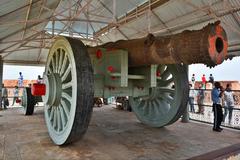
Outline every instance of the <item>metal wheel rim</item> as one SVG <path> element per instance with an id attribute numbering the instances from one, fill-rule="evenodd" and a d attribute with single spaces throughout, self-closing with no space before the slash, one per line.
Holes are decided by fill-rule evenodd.
<path id="1" fill-rule="evenodd" d="M 50 136 L 55 143 L 60 145 L 64 143 L 68 137 L 71 131 L 73 125 L 75 114 L 76 109 L 77 91 L 77 87 L 72 87 L 77 85 L 76 70 L 74 57 L 73 52 L 71 46 L 67 40 L 63 38 L 57 40 L 50 50 L 45 70 L 44 80 L 46 84 L 46 95 L 42 97 L 45 104 L 45 119 L 49 132 Z M 55 99 L 52 101 L 50 100 Z"/>
<path id="2" fill-rule="evenodd" d="M 136 98 L 130 98 L 130 102 L 133 110 L 140 121 L 150 126 L 155 127 L 161 127 L 166 125 L 174 121 L 180 117 L 179 112 L 182 112 L 183 103 L 182 101 L 186 102 L 184 95 L 188 94 L 188 86 L 187 79 L 184 79 L 182 74 L 185 74 L 177 69 L 182 65 L 159 65 L 157 70 L 161 72 L 160 78 L 159 76 L 157 82 L 157 87 L 150 89 L 152 90 L 149 96 L 142 97 Z M 176 86 L 173 90 L 172 85 Z"/>

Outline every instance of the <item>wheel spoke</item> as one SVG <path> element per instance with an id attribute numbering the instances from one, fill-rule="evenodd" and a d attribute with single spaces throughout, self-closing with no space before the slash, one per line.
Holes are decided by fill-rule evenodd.
<path id="1" fill-rule="evenodd" d="M 172 97 L 167 94 L 163 94 L 162 98 L 169 104 L 172 104 L 174 100 Z"/>
<path id="2" fill-rule="evenodd" d="M 159 105 L 155 99 L 153 102 L 153 110 L 155 113 L 155 115 L 160 115 L 159 109 Z"/>
<path id="3" fill-rule="evenodd" d="M 148 115 L 149 106 L 148 101 L 145 101 L 144 104 L 143 108 L 144 114 L 144 115 Z"/>
<path id="4" fill-rule="evenodd" d="M 59 64 L 58 73 L 62 72 L 61 71 L 62 65 L 63 61 L 62 63 L 63 59 L 63 54 L 64 54 L 62 49 L 60 49 L 60 53 Z"/>
<path id="5" fill-rule="evenodd" d="M 54 53 L 51 60 L 53 69 L 53 70 L 51 71 L 56 72 L 56 68 L 55 57 L 54 59 L 55 51 Z"/>
<path id="6" fill-rule="evenodd" d="M 158 85 L 158 87 L 164 86 L 168 86 L 173 82 L 174 78 L 172 76 L 170 79 L 166 80 L 162 80 L 162 79 L 157 81 Z"/>
<path id="7" fill-rule="evenodd" d="M 67 92 L 62 92 L 62 98 L 64 98 L 69 101 L 70 104 L 72 100 L 72 99 L 73 98 L 66 93 Z"/>
<path id="8" fill-rule="evenodd" d="M 155 114 L 156 114 L 154 109 L 154 105 L 153 101 L 150 101 L 149 103 L 149 107 L 148 105 L 150 115 L 154 117 L 155 117 Z M 154 116 L 153 116 L 153 115 L 154 115 Z"/>
<path id="9" fill-rule="evenodd" d="M 166 69 L 162 75 L 161 76 L 162 81 L 163 80 L 167 80 L 167 79 L 171 74 L 170 70 L 168 69 L 170 68 L 166 68 Z"/>
<path id="10" fill-rule="evenodd" d="M 158 111 L 159 115 L 163 115 L 164 113 L 163 109 L 162 111 L 163 106 L 162 108 L 162 103 L 160 99 L 156 99 L 155 102 L 157 107 L 156 107 Z"/>
<path id="11" fill-rule="evenodd" d="M 57 49 L 56 53 L 56 57 L 55 55 L 56 59 L 56 73 L 58 73 L 59 65 L 59 53 Z"/>
<path id="12" fill-rule="evenodd" d="M 159 107 L 158 108 L 160 113 L 163 115 L 167 113 L 166 108 L 168 108 L 164 105 L 167 105 L 163 103 L 165 102 L 159 100 L 158 103 L 159 101 Z"/>
<path id="13" fill-rule="evenodd" d="M 53 118 L 54 112 L 52 107 L 50 110 L 50 116 L 49 117 L 50 121 L 54 119 Z"/>
<path id="14" fill-rule="evenodd" d="M 53 128 L 56 128 L 57 124 L 57 114 L 56 109 L 54 109 L 53 122 Z"/>
<path id="15" fill-rule="evenodd" d="M 56 111 L 57 109 L 57 131 L 60 131 L 61 129 L 61 127 L 62 123 L 61 125 L 60 112 L 59 107 L 57 107 Z"/>
<path id="16" fill-rule="evenodd" d="M 63 90 L 68 88 L 72 87 L 72 81 L 62 84 L 62 88 Z"/>
<path id="17" fill-rule="evenodd" d="M 61 100 L 61 104 L 63 108 L 63 110 L 65 113 L 67 117 L 68 120 L 70 115 L 70 110 L 65 101 Z"/>
<path id="18" fill-rule="evenodd" d="M 157 87 L 157 90 L 161 93 L 165 93 L 163 92 L 174 94 L 175 92 L 175 90 L 167 87 Z"/>
<path id="19" fill-rule="evenodd" d="M 64 80 L 65 81 L 71 70 L 71 66 L 69 65 L 67 69 L 63 75 L 61 79 L 63 83 Z"/>
<path id="20" fill-rule="evenodd" d="M 62 128 L 64 128 L 66 124 L 67 121 L 65 117 L 63 108 L 61 106 L 59 107 L 61 116 L 60 115 L 61 118 Z"/>
<path id="21" fill-rule="evenodd" d="M 67 54 L 65 54 L 64 57 L 63 61 L 60 72 L 60 75 L 61 77 L 64 72 L 66 67 L 68 56 L 67 58 Z"/>
<path id="22" fill-rule="evenodd" d="M 54 73 L 53 72 L 50 66 L 49 66 L 47 70 L 48 73 L 50 74 Z"/>

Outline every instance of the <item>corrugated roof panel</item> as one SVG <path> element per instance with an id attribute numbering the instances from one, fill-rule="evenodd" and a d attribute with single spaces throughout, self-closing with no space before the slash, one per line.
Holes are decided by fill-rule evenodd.
<path id="1" fill-rule="evenodd" d="M 234 19 L 232 15 L 221 16 L 229 10 L 240 8 L 240 0 L 172 0 L 154 9 L 154 13 L 158 16 L 151 15 L 151 22 L 146 14 L 124 24 L 118 26 L 122 33 L 120 33 L 115 27 L 105 34 L 99 37 L 103 42 L 115 41 L 121 39 L 126 39 L 125 35 L 131 39 L 144 36 L 148 33 L 148 27 L 150 22 L 151 30 L 150 31 L 163 36 L 164 35 L 177 33 L 187 29 L 193 30 L 194 29 L 200 29 L 209 23 L 220 19 L 227 32 L 230 41 L 240 41 L 239 26 L 240 16 L 240 12 L 234 12 Z M 114 21 L 113 16 L 113 0 L 93 0 L 89 6 L 82 10 L 81 7 L 86 5 L 88 1 L 86 0 L 78 1 L 82 3 L 81 6 L 75 2 L 78 2 L 75 0 L 72 1 L 73 6 L 71 12 L 73 15 L 77 7 L 82 11 L 76 18 L 82 19 L 85 21 L 77 21 L 73 23 L 72 27 L 74 31 L 81 33 L 85 36 L 87 31 L 91 34 L 95 31 L 97 31 Z M 124 15 L 134 9 L 139 5 L 148 1 L 146 0 L 116 0 L 116 16 L 118 17 Z M 57 16 L 57 18 L 66 19 L 64 22 L 55 22 L 55 28 L 59 33 L 64 27 L 65 29 L 64 34 L 68 34 L 65 25 L 70 23 L 66 21 L 69 15 L 69 0 L 62 0 L 56 12 L 56 13 L 63 12 L 61 16 Z M 28 4 L 29 0 L 16 0 L 12 1 L 2 0 L 0 3 L 0 16 L 5 9 L 2 6 L 7 6 L 11 4 L 12 9 L 15 7 L 22 6 L 22 3 Z M 27 7 L 21 11 L 15 12 L 15 16 L 11 16 L 5 19 L 8 21 L 13 20 L 17 17 L 24 20 L 27 12 Z M 24 24 L 12 28 L 10 27 L 7 29 L 0 25 L 0 36 L 7 36 L 7 33 L 20 29 L 17 27 L 23 28 Z M 37 19 L 40 8 L 30 9 L 30 18 Z M 8 39 L 14 40 L 21 36 L 22 32 L 18 33 Z M 49 17 L 49 13 L 44 13 L 48 10 L 44 10 L 44 12 L 41 16 L 41 18 Z M 87 30 L 87 25 L 86 19 L 94 20 L 91 23 L 92 27 L 89 25 Z M 46 28 L 51 32 L 52 24 L 50 21 Z M 31 54 L 36 54 L 38 56 L 39 50 L 31 50 Z M 25 36 L 30 36 L 33 32 L 28 30 Z M 44 23 L 39 25 L 35 28 L 43 28 Z M 0 45 L 0 51 L 2 46 L 6 47 L 5 43 Z M 47 3 L 52 3 L 52 0 L 48 0 Z M 12 4 L 14 1 L 20 5 Z M 11 55 L 10 58 L 14 58 L 16 56 Z M 44 59 L 44 55 L 41 54 L 42 58 Z M 50 8 L 53 5 L 48 4 Z M 220 17 L 214 17 L 215 14 Z M 0 17 L 1 21 L 4 17 Z M 20 56 L 25 56 L 20 53 Z M 85 14 L 88 14 L 87 18 Z M 168 32 L 170 28 L 171 32 Z M 34 43 L 33 45 L 38 45 Z M 37 0 L 33 2 L 37 2 Z"/>
<path id="2" fill-rule="evenodd" d="M 1 0 L 0 3 L 0 16 L 7 14 L 10 12 L 11 12 L 19 8 L 21 8 L 27 5 L 30 2 L 27 0 Z"/>
<path id="3" fill-rule="evenodd" d="M 229 15 L 222 17 L 222 22 L 225 22 L 223 23 L 222 24 L 226 31 L 228 36 L 228 38 L 231 44 L 231 41 L 235 41 L 238 40 L 239 42 L 240 38 L 240 31 L 238 23 L 237 25 L 233 17 L 231 16 L 233 15 Z"/>
<path id="4" fill-rule="evenodd" d="M 170 20 L 178 17 L 184 14 L 186 14 L 191 11 L 192 11 L 192 8 L 180 2 L 175 0 L 176 1 L 170 1 L 157 8 L 154 10 L 157 15 L 162 19 L 162 21 L 166 22 Z"/>

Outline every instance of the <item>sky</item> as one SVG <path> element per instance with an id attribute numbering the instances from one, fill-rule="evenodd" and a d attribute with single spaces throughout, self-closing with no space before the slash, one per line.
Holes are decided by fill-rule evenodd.
<path id="1" fill-rule="evenodd" d="M 196 81 L 200 81 L 203 74 L 205 74 L 208 80 L 209 74 L 213 74 L 215 80 L 217 81 L 228 80 L 235 81 L 240 81 L 240 57 L 236 57 L 238 58 L 233 58 L 233 60 L 228 60 L 222 63 L 222 64 L 211 69 L 201 64 L 190 65 L 189 68 L 189 78 L 190 80 L 193 73 L 195 74 Z M 19 76 L 19 72 L 22 72 L 24 79 L 33 80 L 37 79 L 38 74 L 39 75 L 43 76 L 42 75 L 44 71 L 44 67 L 23 66 L 21 66 L 11 65 L 4 65 L 3 72 L 3 79 L 18 79 Z"/>
<path id="2" fill-rule="evenodd" d="M 195 77 L 196 81 L 200 81 L 203 74 L 206 76 L 207 80 L 209 79 L 209 75 L 212 74 L 214 78 L 214 80 L 219 81 L 229 80 L 230 81 L 240 81 L 240 57 L 236 57 L 231 60 L 224 61 L 222 64 L 210 69 L 211 68 L 204 66 L 206 65 L 198 64 L 190 65 L 189 68 L 189 80 L 192 76 L 192 74 L 195 74 Z"/>
<path id="3" fill-rule="evenodd" d="M 3 80 L 8 79 L 18 79 L 19 75 L 19 72 L 22 72 L 23 78 L 26 80 L 36 80 L 39 74 L 40 76 L 41 74 L 41 78 L 42 77 L 45 67 L 41 67 L 27 66 L 8 65 L 4 65 L 3 70 Z"/>

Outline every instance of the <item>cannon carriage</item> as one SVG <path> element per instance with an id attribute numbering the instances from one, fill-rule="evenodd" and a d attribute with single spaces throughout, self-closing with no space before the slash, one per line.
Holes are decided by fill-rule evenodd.
<path id="1" fill-rule="evenodd" d="M 64 145 L 75 141 L 81 138 L 85 133 L 87 129 L 92 115 L 93 101 L 94 97 L 129 96 L 129 101 L 132 108 L 138 119 L 145 124 L 154 127 L 162 127 L 173 123 L 179 119 L 182 115 L 187 106 L 188 96 L 188 84 L 187 65 L 195 63 L 203 63 L 209 66 L 214 66 L 221 63 L 227 56 L 227 39 L 225 31 L 218 22 L 209 25 L 200 30 L 194 31 L 185 31 L 178 34 L 165 37 L 156 37 L 151 34 L 144 38 L 124 41 L 111 42 L 100 46 L 92 47 L 86 46 L 79 40 L 67 37 L 60 37 L 56 39 L 49 52 L 44 75 L 44 82 L 46 86 L 46 92 L 42 98 L 45 105 L 45 118 L 50 137 L 58 145 Z"/>

